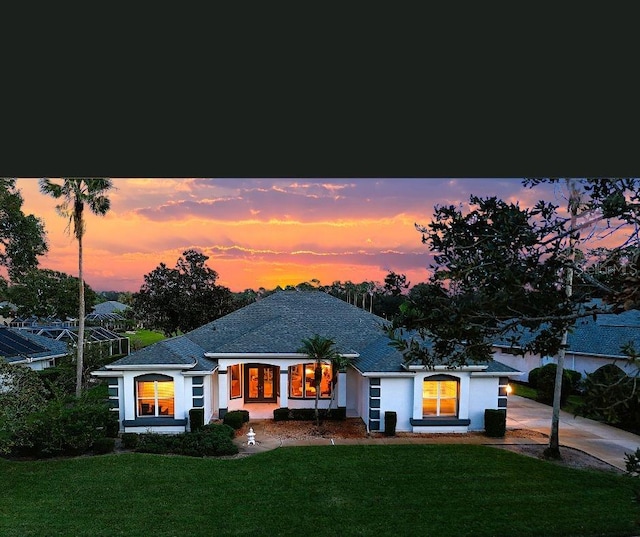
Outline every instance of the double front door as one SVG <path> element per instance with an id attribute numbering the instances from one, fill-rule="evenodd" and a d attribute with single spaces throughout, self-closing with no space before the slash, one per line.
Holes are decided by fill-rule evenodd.
<path id="1" fill-rule="evenodd" d="M 275 402 L 277 397 L 277 367 L 271 365 L 257 364 L 249 364 L 245 366 L 245 402 Z"/>

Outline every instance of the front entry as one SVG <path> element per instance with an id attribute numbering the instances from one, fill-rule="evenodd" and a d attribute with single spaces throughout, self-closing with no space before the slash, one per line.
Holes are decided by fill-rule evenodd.
<path id="1" fill-rule="evenodd" d="M 245 402 L 276 402 L 277 398 L 277 383 L 276 366 L 260 364 L 247 364 L 245 367 Z"/>

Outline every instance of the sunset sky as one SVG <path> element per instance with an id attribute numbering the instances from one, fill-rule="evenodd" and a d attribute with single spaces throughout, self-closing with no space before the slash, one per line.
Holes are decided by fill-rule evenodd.
<path id="1" fill-rule="evenodd" d="M 110 192 L 111 210 L 102 218 L 87 212 L 87 227 L 84 243 L 85 281 L 96 291 L 139 291 L 144 276 L 163 262 L 171 268 L 186 249 L 194 248 L 209 256 L 208 266 L 219 273 L 218 283 L 235 291 L 291 285 L 316 279 L 324 286 L 337 281 L 382 281 L 389 271 L 406 274 L 411 286 L 426 280 L 431 257 L 413 223 L 429 223 L 435 205 L 467 203 L 470 194 L 485 196 L 494 195 L 525 206 L 542 197 L 564 206 L 564 202 L 552 187 L 529 189 L 523 187 L 520 179 L 191 179 L 168 179 L 114 178 L 115 189 Z M 24 199 L 23 212 L 42 218 L 46 227 L 49 252 L 40 262 L 40 267 L 60 271 L 77 276 L 77 243 L 66 231 L 67 221 L 55 212 L 56 200 L 40 193 L 38 179 L 18 179 L 17 186 Z"/>

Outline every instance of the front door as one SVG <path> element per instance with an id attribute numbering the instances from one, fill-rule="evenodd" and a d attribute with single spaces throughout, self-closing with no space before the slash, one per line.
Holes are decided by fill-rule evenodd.
<path id="1" fill-rule="evenodd" d="M 276 366 L 257 364 L 250 364 L 244 367 L 246 372 L 245 379 L 245 402 L 276 402 L 277 393 L 276 380 Z"/>

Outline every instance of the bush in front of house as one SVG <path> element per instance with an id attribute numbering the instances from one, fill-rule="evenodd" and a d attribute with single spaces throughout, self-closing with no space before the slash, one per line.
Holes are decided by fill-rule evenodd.
<path id="1" fill-rule="evenodd" d="M 504 437 L 506 432 L 506 409 L 485 409 L 484 415 L 485 425 L 485 434 L 489 437 Z"/>
<path id="2" fill-rule="evenodd" d="M 51 400 L 41 411 L 35 412 L 28 416 L 21 438 L 21 443 L 14 448 L 17 454 L 34 456 L 42 458 L 65 455 L 78 455 L 90 450 L 98 439 L 104 437 L 113 430 L 114 413 L 110 412 L 108 405 L 104 401 L 96 400 L 86 397 L 78 399 L 70 396 Z"/>
<path id="3" fill-rule="evenodd" d="M 115 439 L 111 437 L 102 437 L 97 439 L 94 443 L 92 447 L 92 451 L 96 454 L 105 454 L 113 452 L 115 447 Z"/>
<path id="4" fill-rule="evenodd" d="M 315 410 L 312 408 L 294 408 L 289 410 L 289 420 L 308 421 L 315 420 Z M 327 409 L 319 409 L 318 412 L 320 420 L 342 420 L 346 419 L 346 407 L 339 407 L 341 408 Z"/>
<path id="5" fill-rule="evenodd" d="M 537 372 L 537 378 L 536 383 L 537 395 L 536 400 L 542 403 L 550 405 L 553 404 L 553 397 L 555 386 L 555 379 L 557 368 L 556 364 L 550 363 L 540 368 L 539 372 Z M 574 383 L 576 380 L 576 375 L 581 378 L 580 373 L 571 371 L 573 370 L 563 369 L 563 378 L 561 392 L 561 406 L 565 405 L 570 394 L 575 390 Z"/>
<path id="6" fill-rule="evenodd" d="M 248 423 L 250 418 L 250 415 L 248 410 L 237 410 L 242 416 L 242 418 L 244 423 Z"/>
<path id="7" fill-rule="evenodd" d="M 235 410 L 226 413 L 223 419 L 223 423 L 231 427 L 236 430 L 240 429 L 244 422 L 244 414 L 240 410 Z"/>
<path id="8" fill-rule="evenodd" d="M 286 407 L 281 407 L 283 408 L 277 408 L 273 410 L 274 421 L 285 421 L 289 420 L 290 416 L 290 409 Z"/>
<path id="9" fill-rule="evenodd" d="M 384 418 L 384 428 L 385 426 L 384 432 L 385 436 L 395 436 L 396 432 L 397 417 L 397 413 L 394 411 L 385 411 Z"/>
<path id="10" fill-rule="evenodd" d="M 189 418 L 190 430 L 193 432 L 197 431 L 204 426 L 204 408 L 191 408 L 189 411 Z"/>
<path id="11" fill-rule="evenodd" d="M 123 433 L 121 436 L 122 447 L 126 449 L 136 449 L 139 443 L 139 439 L 140 435 L 137 433 Z"/>
<path id="12" fill-rule="evenodd" d="M 238 448 L 233 442 L 235 432 L 233 428 L 224 424 L 208 424 L 194 432 L 188 432 L 175 435 L 151 433 L 136 434 L 138 443 L 134 451 L 144 453 L 185 455 L 195 457 L 233 455 L 238 453 Z"/>

